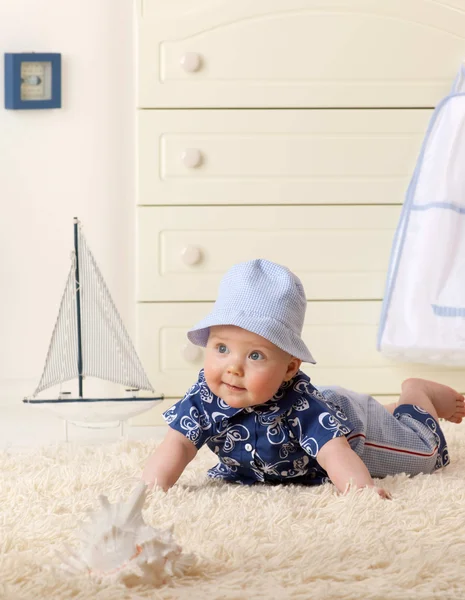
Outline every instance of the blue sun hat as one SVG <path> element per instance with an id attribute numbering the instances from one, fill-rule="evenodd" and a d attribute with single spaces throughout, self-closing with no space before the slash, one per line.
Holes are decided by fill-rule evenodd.
<path id="1" fill-rule="evenodd" d="M 261 336 L 295 357 L 305 362 L 316 363 L 301 337 L 307 303 L 304 289 L 300 279 L 285 267 L 263 259 L 256 259 L 234 265 L 223 277 L 220 283 L 217 299 L 211 313 L 188 331 L 187 336 L 194 345 L 206 347 L 209 335 L 209 327 L 217 325 L 234 325 Z"/>

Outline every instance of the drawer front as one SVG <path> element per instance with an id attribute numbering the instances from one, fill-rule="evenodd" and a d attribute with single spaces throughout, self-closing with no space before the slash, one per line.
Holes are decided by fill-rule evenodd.
<path id="1" fill-rule="evenodd" d="M 399 393 L 401 383 L 406 377 L 416 376 L 435 380 L 464 391 L 463 378 L 463 369 L 432 366 L 395 363 L 383 357 L 375 348 L 378 320 L 381 306 L 381 302 L 309 302 L 304 328 L 303 337 L 318 363 L 313 366 L 304 363 L 303 368 L 311 377 L 316 386 L 335 384 L 375 395 L 395 395 Z M 169 397 L 177 398 L 182 396 L 196 379 L 198 371 L 202 366 L 203 350 L 189 343 L 186 337 L 186 331 L 211 310 L 212 303 L 150 303 L 137 305 L 138 347 L 141 359 L 155 388 Z"/>
<path id="2" fill-rule="evenodd" d="M 392 0 L 381 2 L 377 0 L 245 0 L 211 0 L 198 3 L 182 0 L 138 0 L 138 103 L 141 108 L 167 107 L 432 107 L 447 93 L 463 56 L 465 24 L 464 1 Z"/>
<path id="3" fill-rule="evenodd" d="M 426 109 L 414 110 L 228 110 L 138 111 L 138 203 L 142 205 L 218 204 L 383 204 L 402 203 L 432 112 Z"/>
<path id="4" fill-rule="evenodd" d="M 200 207 L 139 207 L 137 211 L 138 233 L 138 301 L 198 301 L 215 299 L 220 279 L 226 270 L 235 263 L 256 258 L 263 258 L 287 265 L 301 278 L 309 299 L 382 299 L 390 250 L 401 207 L 397 206 L 269 206 Z"/>

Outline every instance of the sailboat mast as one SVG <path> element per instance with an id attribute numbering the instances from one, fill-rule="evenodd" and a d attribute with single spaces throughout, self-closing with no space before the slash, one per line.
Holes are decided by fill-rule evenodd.
<path id="1" fill-rule="evenodd" d="M 83 398 L 83 378 L 82 374 L 83 370 L 82 355 L 82 341 L 81 318 L 80 286 L 79 265 L 78 238 L 78 232 L 79 222 L 77 218 L 74 218 L 74 237 L 75 259 L 75 284 L 76 296 L 77 318 L 77 322 L 78 364 L 79 393 L 79 397 Z"/>

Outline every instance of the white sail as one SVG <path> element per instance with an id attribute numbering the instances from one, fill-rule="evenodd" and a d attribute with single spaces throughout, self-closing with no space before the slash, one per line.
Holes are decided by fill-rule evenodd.
<path id="1" fill-rule="evenodd" d="M 77 358 L 78 354 L 77 321 L 75 279 L 75 261 L 73 256 L 73 264 L 70 270 L 61 303 L 59 312 L 50 343 L 41 379 L 33 395 L 34 397 L 40 392 L 50 387 L 72 379 L 76 379 L 79 375 Z"/>
<path id="2" fill-rule="evenodd" d="M 78 225 L 79 306 L 81 339 L 82 369 L 81 376 L 90 376 L 120 384 L 127 387 L 136 388 L 154 392 L 99 269 L 82 233 Z M 76 258 L 74 254 L 73 262 L 64 293 L 48 352 L 43 374 L 34 395 L 52 386 L 79 377 L 78 358 L 79 340 L 76 270 Z"/>

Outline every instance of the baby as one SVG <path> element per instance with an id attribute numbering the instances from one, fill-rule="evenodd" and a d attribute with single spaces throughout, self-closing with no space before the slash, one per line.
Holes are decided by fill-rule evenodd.
<path id="1" fill-rule="evenodd" d="M 382 405 L 370 396 L 334 386 L 315 388 L 300 367 L 302 362 L 316 363 L 301 337 L 307 301 L 301 281 L 285 267 L 259 258 L 233 266 L 222 279 L 217 300 L 211 313 L 187 333 L 192 343 L 206 348 L 204 365 L 196 382 L 182 399 L 163 414 L 170 427 L 165 439 L 148 460 L 142 478 L 150 486 L 157 485 L 166 490 L 173 485 L 204 443 L 218 456 L 219 463 L 208 472 L 209 476 L 240 484 L 267 483 L 321 484 L 330 481 L 343 493 L 351 484 L 357 487 L 374 487 L 373 477 L 379 478 L 400 473 L 430 473 L 449 464 L 448 449 L 438 418 L 460 423 L 465 415 L 464 397 L 449 387 L 421 379 L 408 379 L 403 382 L 399 401 L 390 405 Z M 381 488 L 375 488 L 381 497 L 389 498 L 389 493 Z"/>

